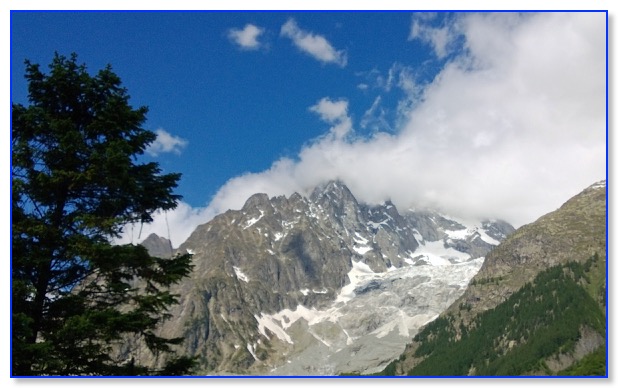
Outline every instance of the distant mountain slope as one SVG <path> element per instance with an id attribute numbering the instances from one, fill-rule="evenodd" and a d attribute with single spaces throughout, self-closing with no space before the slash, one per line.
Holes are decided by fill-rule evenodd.
<path id="1" fill-rule="evenodd" d="M 469 223 L 430 211 L 400 211 L 390 202 L 375 206 L 360 204 L 342 182 L 333 181 L 318 187 L 307 198 L 297 194 L 271 198 L 263 194 L 252 195 L 240 210 L 229 211 L 198 227 L 177 252 L 193 252 L 195 267 L 191 276 L 172 291 L 181 295 L 179 304 L 161 330 L 165 336 L 185 336 L 185 344 L 179 352 L 199 357 L 201 374 L 270 374 L 317 375 L 377 371 L 403 351 L 405 345 L 421 326 L 441 312 L 462 294 L 473 275 L 479 270 L 485 255 L 514 230 L 509 224 L 499 221 Z M 153 363 L 162 361 L 144 350 L 131 356 Z"/>
<path id="2" fill-rule="evenodd" d="M 555 374 L 569 367 L 605 344 L 606 246 L 606 206 L 605 181 L 593 185 L 568 201 L 559 209 L 542 217 L 534 223 L 521 227 L 488 255 L 481 269 L 462 296 L 437 319 L 418 333 L 401 357 L 386 368 L 383 374 L 458 375 L 494 375 Z"/>
<path id="3" fill-rule="evenodd" d="M 170 240 L 152 233 L 146 239 L 141 242 L 141 245 L 145 247 L 148 251 L 150 255 L 156 257 L 167 258 L 172 256 L 174 252 Z"/>

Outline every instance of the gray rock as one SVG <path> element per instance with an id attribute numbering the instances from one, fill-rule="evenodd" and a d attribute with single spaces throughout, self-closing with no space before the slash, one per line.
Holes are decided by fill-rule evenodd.
<path id="1" fill-rule="evenodd" d="M 148 251 L 151 256 L 163 258 L 167 258 L 171 257 L 174 253 L 172 246 L 171 241 L 167 239 L 152 233 L 146 239 L 141 242 L 141 245 L 145 247 Z"/>
<path id="2" fill-rule="evenodd" d="M 296 193 L 287 198 L 283 196 L 271 198 L 264 194 L 252 195 L 240 210 L 229 210 L 197 228 L 177 252 L 192 252 L 195 268 L 190 276 L 171 290 L 180 295 L 180 304 L 171 311 L 172 316 L 159 331 L 168 336 L 182 336 L 186 340 L 177 353 L 198 357 L 200 364 L 199 374 L 326 374 L 348 372 L 366 372 L 379 367 L 402 351 L 405 343 L 421 325 L 441 312 L 464 291 L 469 279 L 479 270 L 484 255 L 495 246 L 474 235 L 477 230 L 498 239 L 508 232 L 508 224 L 487 222 L 467 226 L 431 211 L 401 213 L 391 202 L 375 206 L 360 204 L 342 181 L 333 181 L 315 188 L 308 198 Z M 142 362 L 154 364 L 163 361 L 141 347 L 132 356 Z M 440 260 L 433 252 L 436 248 L 449 254 Z M 162 245 L 164 241 L 153 237 L 148 246 Z"/>

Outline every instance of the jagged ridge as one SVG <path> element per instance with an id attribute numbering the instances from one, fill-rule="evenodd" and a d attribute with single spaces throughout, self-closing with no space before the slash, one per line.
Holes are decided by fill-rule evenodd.
<path id="1" fill-rule="evenodd" d="M 193 252 L 195 268 L 191 276 L 173 291 L 182 296 L 172 318 L 162 329 L 162 333 L 171 336 L 185 336 L 186 342 L 180 353 L 200 356 L 201 373 L 308 374 L 327 374 L 378 369 L 403 350 L 405 339 L 414 334 L 416 329 L 439 313 L 461 294 L 482 263 L 484 255 L 514 229 L 504 222 L 486 222 L 469 225 L 434 212 L 400 212 L 391 202 L 375 206 L 359 204 L 343 182 L 334 181 L 318 187 L 307 197 L 296 194 L 271 198 L 261 193 L 249 198 L 241 210 L 229 211 L 198 227 L 177 252 Z M 155 358 L 143 351 L 141 357 L 156 363 Z"/>

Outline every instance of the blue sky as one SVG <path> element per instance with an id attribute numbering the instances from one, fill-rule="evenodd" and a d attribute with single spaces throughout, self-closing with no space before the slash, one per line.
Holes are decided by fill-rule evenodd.
<path id="1" fill-rule="evenodd" d="M 270 195 L 304 193 L 324 180 L 341 178 L 363 202 L 377 203 L 391 198 L 400 208 L 433 207 L 464 218 L 503 218 L 519 227 L 558 207 L 571 196 L 605 176 L 605 13 L 540 13 L 274 12 L 15 12 L 11 14 L 11 100 L 26 103 L 23 59 L 47 66 L 55 51 L 67 55 L 74 51 L 93 73 L 109 63 L 127 86 L 133 105 L 150 107 L 145 128 L 159 132 L 159 140 L 146 158 L 157 160 L 166 171 L 183 173 L 177 192 L 185 197 L 176 212 L 168 215 L 175 246 L 182 242 L 196 225 L 229 208 L 240 208 L 251 193 L 266 192 Z M 160 217 L 150 229 L 166 236 Z"/>
<path id="2" fill-rule="evenodd" d="M 23 78 L 24 58 L 46 66 L 56 51 L 67 56 L 74 51 L 93 73 L 110 63 L 129 91 L 133 105 L 146 105 L 150 108 L 145 128 L 152 130 L 162 129 L 187 141 L 180 155 L 170 153 L 157 158 L 166 170 L 183 172 L 183 177 L 178 192 L 193 206 L 205 206 L 218 189 L 230 178 L 245 172 L 257 172 L 268 168 L 272 162 L 283 156 L 295 157 L 304 143 L 328 131 L 328 125 L 309 109 L 325 96 L 349 99 L 350 116 L 360 119 L 380 92 L 371 82 L 373 76 L 388 77 L 388 71 L 396 62 L 421 69 L 429 80 L 435 73 L 439 62 L 430 57 L 430 46 L 409 40 L 411 13 L 371 13 L 209 12 L 53 12 L 11 14 L 12 99 L 25 102 L 26 84 Z M 321 60 L 298 49 L 291 39 L 281 34 L 281 27 L 290 20 L 294 20 L 298 28 L 323 37 L 347 58 L 346 64 Z M 230 38 L 230 30 L 244 30 L 249 23 L 262 29 L 255 47 L 243 47 Z M 395 104 L 402 95 L 396 90 L 384 98 Z M 368 133 L 371 128 L 359 128 L 360 133 Z M 437 24 L 446 15 L 436 15 Z"/>

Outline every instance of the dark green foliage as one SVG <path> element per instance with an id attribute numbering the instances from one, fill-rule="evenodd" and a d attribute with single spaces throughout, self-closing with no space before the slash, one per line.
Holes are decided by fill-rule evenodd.
<path id="1" fill-rule="evenodd" d="M 141 336 L 154 352 L 167 352 L 182 339 L 159 338 L 154 331 L 159 323 L 167 317 L 166 310 L 178 300 L 166 288 L 188 275 L 191 269 L 190 255 L 168 258 L 153 258 L 142 246 L 109 244 L 122 233 L 122 227 L 129 222 L 150 222 L 153 211 L 174 209 L 180 197 L 172 193 L 180 174 L 162 174 L 157 163 L 138 163 L 137 159 L 157 135 L 141 128 L 147 111 L 145 107 L 134 109 L 128 103 L 129 98 L 118 77 L 107 67 L 91 77 L 84 66 L 76 64 L 76 54 L 68 58 L 55 54 L 48 75 L 41 72 L 38 65 L 26 61 L 26 77 L 29 82 L 29 107 L 13 103 L 11 133 L 12 165 L 12 374 L 16 376 L 31 375 L 117 375 L 163 373 L 186 373 L 191 365 L 191 359 L 175 359 L 162 370 L 154 371 L 138 365 L 128 356 L 115 358 L 113 349 L 128 334 Z"/>
<path id="2" fill-rule="evenodd" d="M 481 279 L 475 279 L 469 284 L 471 285 L 475 285 L 494 284 L 498 284 L 504 279 L 502 275 L 498 277 L 493 277 Z"/>
<path id="3" fill-rule="evenodd" d="M 527 284 L 496 308 L 480 314 L 475 318 L 467 330 L 460 330 L 461 339 L 456 340 L 457 332 L 453 324 L 453 316 L 441 317 L 426 326 L 414 339 L 420 343 L 414 356 L 426 358 L 410 371 L 410 375 L 467 375 L 472 371 L 477 375 L 518 375 L 538 371 L 548 372 L 543 361 L 553 354 L 572 351 L 580 335 L 580 327 L 587 326 L 600 333 L 605 333 L 605 319 L 599 305 L 583 287 L 589 283 L 589 270 L 597 265 L 598 255 L 583 264 L 573 262 L 551 268 L 539 274 L 532 283 Z"/>
<path id="4" fill-rule="evenodd" d="M 376 376 L 392 376 L 396 375 L 396 364 L 395 362 L 391 362 L 381 371 L 372 375 Z"/>
<path id="5" fill-rule="evenodd" d="M 392 376 L 396 374 L 396 366 L 394 363 L 390 363 L 379 373 L 374 375 L 377 375 Z"/>
<path id="6" fill-rule="evenodd" d="M 422 343 L 415 353 L 416 356 L 423 356 L 431 354 L 436 350 L 446 346 L 454 338 L 454 334 L 451 330 L 451 316 L 440 317 L 426 325 L 424 330 L 420 332 L 414 337 L 414 341 Z"/>

